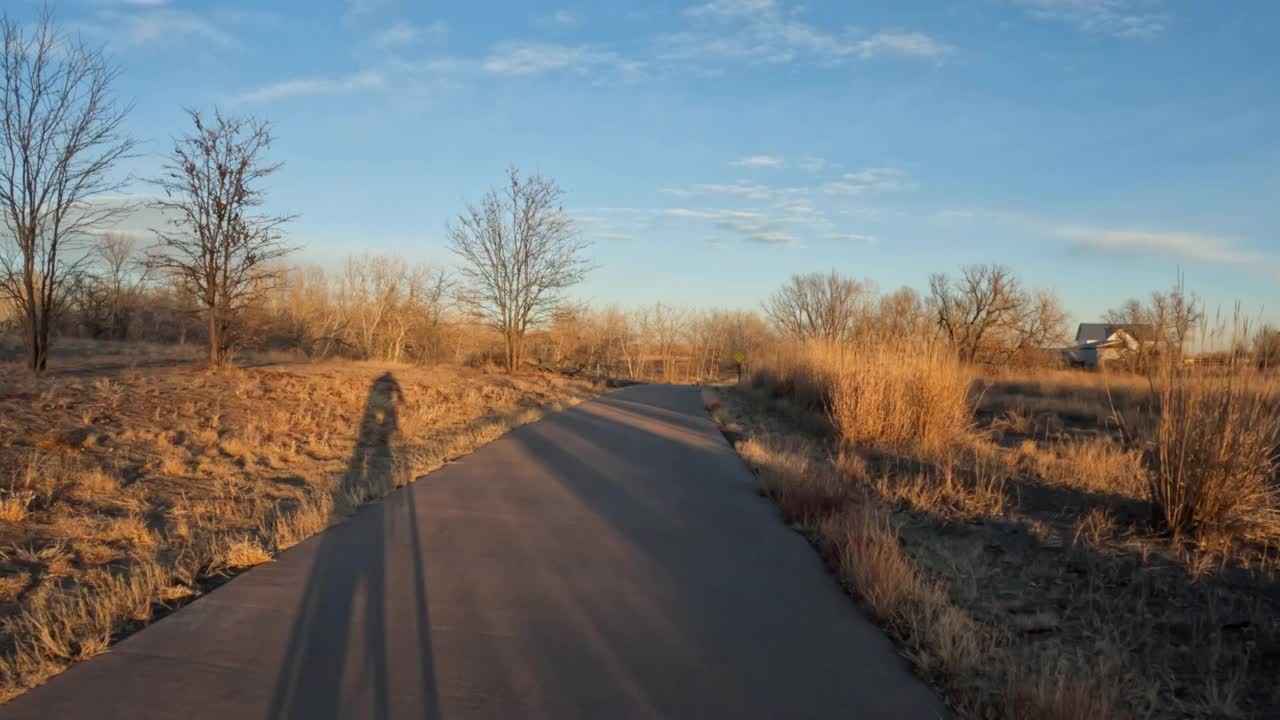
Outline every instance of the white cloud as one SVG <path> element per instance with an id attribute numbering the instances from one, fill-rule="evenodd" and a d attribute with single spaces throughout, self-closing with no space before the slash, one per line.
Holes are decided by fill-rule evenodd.
<path id="1" fill-rule="evenodd" d="M 745 238 L 749 242 L 774 245 L 789 245 L 798 243 L 798 238 L 792 235 L 779 231 L 757 231 L 748 233 Z"/>
<path id="2" fill-rule="evenodd" d="M 868 168 L 857 172 L 846 173 L 841 180 L 827 183 L 823 187 L 824 192 L 831 194 L 855 195 L 873 192 L 900 191 L 914 189 L 916 185 L 904 171 L 893 168 Z"/>
<path id="3" fill-rule="evenodd" d="M 505 75 L 530 75 L 559 70 L 574 70 L 583 72 L 591 68 L 601 68 L 615 71 L 626 77 L 633 77 L 643 73 L 643 64 L 625 59 L 613 51 L 587 46 L 569 46 L 551 43 L 520 42 L 501 45 L 482 61 L 481 65 L 488 72 Z"/>
<path id="4" fill-rule="evenodd" d="M 768 168 L 777 168 L 782 167 L 784 161 L 782 157 L 766 155 L 754 155 L 739 159 L 730 164 L 739 167 Z"/>
<path id="5" fill-rule="evenodd" d="M 704 194 L 723 194 L 739 196 L 757 200 L 770 200 L 774 195 L 774 189 L 767 186 L 742 183 L 728 183 L 726 184 L 702 184 L 694 186 L 693 191 Z"/>
<path id="6" fill-rule="evenodd" d="M 664 215 L 675 217 L 718 220 L 729 219 L 759 219 L 765 217 L 762 213 L 751 211 L 725 210 L 698 210 L 683 208 L 671 208 L 664 211 Z"/>
<path id="7" fill-rule="evenodd" d="M 385 85 L 385 78 L 381 73 L 374 71 L 366 71 L 338 78 L 292 80 L 271 84 L 236 97 L 238 102 L 253 103 L 268 102 L 285 98 L 320 95 L 337 95 L 380 88 Z"/>
<path id="8" fill-rule="evenodd" d="M 856 53 L 859 57 L 867 59 L 882 55 L 895 55 L 922 58 L 938 58 L 950 52 L 950 47 L 923 33 L 917 32 L 905 33 L 879 33 L 856 43 Z"/>
<path id="9" fill-rule="evenodd" d="M 95 29 L 133 46 L 175 46 L 180 44 L 196 42 L 222 47 L 234 45 L 236 41 L 231 35 L 204 18 L 194 13 L 167 7 L 163 3 L 133 2 L 115 9 L 108 9 L 98 14 L 105 26 Z"/>
<path id="10" fill-rule="evenodd" d="M 385 2 L 385 0 L 345 0 L 347 11 L 347 15 L 355 17 L 360 16 L 367 15 L 380 8 Z"/>
<path id="11" fill-rule="evenodd" d="M 796 163 L 798 168 L 807 172 L 819 172 L 825 168 L 826 162 L 824 159 L 810 156 L 802 159 Z"/>
<path id="12" fill-rule="evenodd" d="M 1171 21 L 1170 14 L 1160 11 L 1163 4 L 1161 0 L 1012 0 L 1035 18 L 1066 23 L 1082 31 L 1122 37 L 1140 38 L 1158 36 L 1167 29 Z"/>
<path id="13" fill-rule="evenodd" d="M 440 37 L 446 34 L 448 29 L 447 24 L 442 21 L 436 21 L 424 27 L 405 20 L 398 20 L 389 27 L 374 35 L 373 44 L 377 47 L 385 49 L 403 47 L 414 45 L 429 37 Z"/>
<path id="14" fill-rule="evenodd" d="M 828 239 L 855 242 L 867 244 L 872 244 L 876 242 L 876 237 L 870 235 L 851 233 L 834 233 L 827 236 Z"/>
<path id="15" fill-rule="evenodd" d="M 749 17 L 777 13 L 778 9 L 776 0 L 714 0 L 705 4 L 688 8 L 683 13 L 689 16 L 715 16 L 731 18 L 740 17 Z"/>
<path id="16" fill-rule="evenodd" d="M 747 242 L 771 245 L 792 245 L 799 243 L 799 238 L 783 229 L 780 225 L 774 223 L 746 222 L 738 220 L 723 220 L 715 223 L 715 229 L 738 237 Z"/>
<path id="17" fill-rule="evenodd" d="M 1231 266 L 1280 275 L 1280 257 L 1249 248 L 1232 239 L 1220 236 L 1177 231 L 1160 231 L 1128 227 L 1102 227 L 1059 222 L 1019 213 L 995 209 L 957 209 L 940 212 L 937 219 L 944 222 L 974 222 L 985 221 L 1022 228 L 1028 231 L 1072 240 L 1070 248 L 1079 252 L 1123 257 L 1164 258 Z"/>
<path id="18" fill-rule="evenodd" d="M 800 59 L 810 59 L 826 64 L 837 64 L 852 59 L 868 59 L 883 55 L 938 59 L 952 51 L 949 46 L 921 32 L 883 32 L 869 36 L 852 28 L 835 34 L 795 19 L 802 10 L 797 7 L 785 7 L 775 0 L 715 0 L 705 4 L 687 8 L 683 14 L 693 22 L 694 28 L 661 36 L 658 41 L 660 58 L 671 61 L 717 58 L 768 64 L 787 63 Z"/>
<path id="19" fill-rule="evenodd" d="M 537 24 L 547 27 L 570 27 L 575 26 L 579 23 L 579 19 L 569 11 L 562 9 L 548 15 L 541 16 L 536 19 Z"/>
<path id="20" fill-rule="evenodd" d="M 1112 229 L 1081 226 L 1058 226 L 1051 229 L 1055 234 L 1075 240 L 1074 247 L 1078 250 L 1117 255 L 1169 257 L 1225 265 L 1274 265 L 1274 259 L 1244 248 L 1228 238 L 1180 232 L 1157 232 L 1134 229 Z"/>

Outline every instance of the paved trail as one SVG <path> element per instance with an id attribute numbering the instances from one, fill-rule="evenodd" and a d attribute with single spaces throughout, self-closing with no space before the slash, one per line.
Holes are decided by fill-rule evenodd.
<path id="1" fill-rule="evenodd" d="M 524 426 L 259 567 L 0 709 L 0 720 L 74 718 L 141 720 L 392 718 L 945 718 L 938 699 L 912 675 L 881 633 L 859 615 L 803 539 L 785 527 L 770 504 L 753 493 L 751 476 L 705 415 L 695 388 L 637 385 Z"/>

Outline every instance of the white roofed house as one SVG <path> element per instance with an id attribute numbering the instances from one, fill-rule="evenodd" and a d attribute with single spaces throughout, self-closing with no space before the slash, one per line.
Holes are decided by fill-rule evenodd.
<path id="1" fill-rule="evenodd" d="M 1078 327 L 1074 346 L 1068 353 L 1070 362 L 1074 365 L 1089 367 L 1102 367 L 1108 362 L 1149 352 L 1155 348 L 1157 336 L 1152 326 L 1144 324 L 1082 323 Z"/>

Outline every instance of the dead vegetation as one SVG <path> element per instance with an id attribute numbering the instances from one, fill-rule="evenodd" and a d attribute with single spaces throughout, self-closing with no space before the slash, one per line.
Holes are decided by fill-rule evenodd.
<path id="1" fill-rule="evenodd" d="M 81 366 L 37 381 L 9 366 L 0 375 L 0 649 L 0 698 L 12 697 L 72 663 L 103 651 L 110 642 L 316 532 L 367 502 L 523 423 L 597 392 L 592 382 L 547 375 L 501 377 L 463 369 L 328 363 L 315 365 L 289 364 L 215 372 L 188 367 L 95 369 Z"/>
<path id="2" fill-rule="evenodd" d="M 1156 383 L 1131 376 L 1042 371 L 983 376 L 939 355 L 810 347 L 791 351 L 758 373 L 751 384 L 715 391 L 716 416 L 759 475 L 761 491 L 776 500 L 787 520 L 812 540 L 847 587 L 894 636 L 922 676 L 938 686 L 963 717 L 986 718 L 1273 717 L 1280 711 L 1280 695 L 1272 681 L 1280 665 L 1280 585 L 1276 559 L 1276 449 L 1280 439 L 1280 405 L 1273 381 L 1244 370 L 1205 376 L 1180 371 Z"/>

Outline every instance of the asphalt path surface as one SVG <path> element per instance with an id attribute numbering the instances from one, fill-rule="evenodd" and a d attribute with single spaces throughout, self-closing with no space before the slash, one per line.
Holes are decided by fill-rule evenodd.
<path id="1" fill-rule="evenodd" d="M 404 718 L 936 718 L 948 716 L 937 696 L 915 677 L 882 633 L 862 616 L 802 537 L 786 527 L 773 506 L 753 491 L 751 474 L 705 414 L 696 387 L 632 386 L 522 427 L 365 508 L 345 522 L 294 547 L 1 708 L 0 720 L 81 718 L 133 720 Z M 362 449 L 351 465 L 360 472 L 372 472 L 397 451 L 391 432 L 384 446 Z M 398 393 L 374 387 L 370 394 L 373 422 L 393 422 Z"/>

